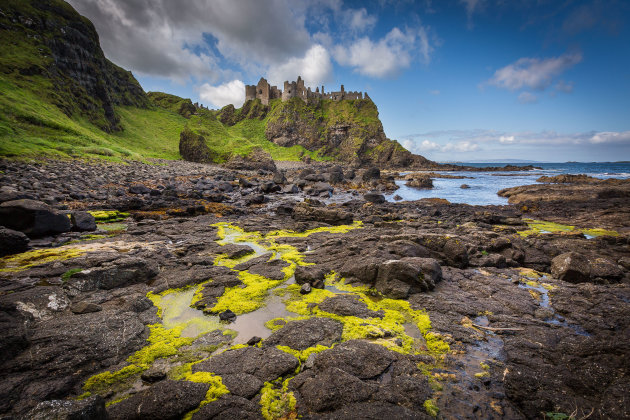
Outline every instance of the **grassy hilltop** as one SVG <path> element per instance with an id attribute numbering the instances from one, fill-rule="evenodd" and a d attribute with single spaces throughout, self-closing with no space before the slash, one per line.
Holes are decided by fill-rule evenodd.
<path id="1" fill-rule="evenodd" d="M 262 148 L 278 160 L 297 160 L 305 156 L 318 160 L 387 164 L 393 162 L 402 165 L 414 162 L 412 155 L 396 142 L 385 137 L 376 106 L 371 100 L 321 101 L 307 104 L 298 98 L 285 102 L 274 100 L 266 107 L 258 100 L 246 102 L 240 110 L 229 105 L 220 110 L 211 110 L 195 107 L 190 100 L 159 92 L 145 93 L 132 74 L 107 60 L 100 47 L 97 33 L 91 22 L 62 0 L 6 0 L 0 7 L 0 112 L 0 156 L 19 158 L 41 157 L 72 158 L 99 158 L 119 161 L 124 159 L 143 160 L 148 158 L 181 159 L 179 149 L 180 139 L 192 134 L 205 145 L 210 161 L 222 163 L 234 155 L 246 155 L 255 148 Z"/>

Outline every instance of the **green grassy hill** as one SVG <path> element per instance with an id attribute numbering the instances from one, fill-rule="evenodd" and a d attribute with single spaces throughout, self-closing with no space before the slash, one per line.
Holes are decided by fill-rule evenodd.
<path id="1" fill-rule="evenodd" d="M 297 97 L 283 103 L 278 98 L 265 107 L 259 100 L 248 101 L 239 110 L 230 105 L 216 111 L 196 107 L 190 100 L 159 92 L 145 93 L 132 74 L 107 60 L 102 52 L 94 25 L 63 0 L 4 0 L 0 6 L 0 151 L 0 157 L 24 158 L 41 157 L 72 158 L 96 158 L 112 160 L 180 159 L 180 138 L 191 139 L 202 146 L 207 161 L 222 163 L 234 155 L 246 155 L 256 148 L 262 148 L 277 160 L 298 160 L 307 155 L 316 160 L 336 160 L 348 162 L 408 165 L 418 160 L 397 143 L 386 138 L 374 103 L 369 99 L 334 102 L 330 100 L 315 101 L 307 104 Z"/>

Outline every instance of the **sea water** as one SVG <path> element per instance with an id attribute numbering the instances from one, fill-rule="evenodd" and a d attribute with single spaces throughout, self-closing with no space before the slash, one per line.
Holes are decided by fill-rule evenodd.
<path id="1" fill-rule="evenodd" d="M 552 176 L 563 174 L 584 174 L 598 178 L 630 178 L 630 162 L 599 163 L 566 162 L 568 163 L 532 163 L 531 165 L 541 168 L 529 171 L 499 172 L 472 172 L 434 171 L 439 174 L 463 176 L 468 178 L 461 179 L 433 178 L 434 189 L 419 189 L 407 187 L 404 180 L 395 181 L 400 188 L 391 194 L 386 195 L 387 201 L 395 201 L 394 196 L 398 195 L 405 201 L 411 201 L 426 198 L 442 198 L 454 203 L 462 203 L 474 205 L 502 205 L 507 204 L 508 199 L 496 195 L 499 190 L 506 188 L 537 183 L 536 179 L 543 175 Z M 504 166 L 509 163 L 462 163 L 458 165 L 477 167 Z M 466 184 L 471 188 L 465 189 L 461 188 L 462 184 Z M 524 166 L 530 164 L 509 164 L 517 166 Z"/>

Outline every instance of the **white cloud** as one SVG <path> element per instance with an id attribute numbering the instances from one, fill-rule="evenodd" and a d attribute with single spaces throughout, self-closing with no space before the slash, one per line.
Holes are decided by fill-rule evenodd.
<path id="1" fill-rule="evenodd" d="M 459 153 L 470 152 L 479 150 L 479 145 L 469 141 L 462 141 L 454 143 L 448 143 L 444 145 L 425 139 L 419 143 L 407 137 L 401 144 L 409 150 L 416 153 L 435 152 L 452 152 Z"/>
<path id="2" fill-rule="evenodd" d="M 590 142 L 595 144 L 610 143 L 630 143 L 630 131 L 625 131 L 623 132 L 599 132 L 595 134 L 590 138 Z"/>
<path id="3" fill-rule="evenodd" d="M 306 86 L 315 87 L 331 80 L 332 74 L 332 65 L 328 51 L 322 45 L 316 44 L 309 49 L 303 57 L 296 57 L 292 58 L 280 65 L 271 67 L 267 75 L 269 80 L 272 85 L 276 85 L 282 89 L 284 80 L 295 81 L 298 75 L 303 77 Z"/>
<path id="4" fill-rule="evenodd" d="M 572 82 L 565 82 L 564 80 L 560 80 L 555 86 L 554 88 L 557 92 L 572 93 L 574 88 L 574 83 Z"/>
<path id="5" fill-rule="evenodd" d="M 482 0 L 460 0 L 460 3 L 464 4 L 466 6 L 466 10 L 468 22 L 468 28 L 471 29 L 473 28 L 472 18 L 477 8 L 481 6 L 483 2 Z"/>
<path id="6" fill-rule="evenodd" d="M 449 143 L 442 147 L 442 152 L 461 152 L 459 153 L 467 152 L 471 152 L 479 150 L 479 144 L 468 141 L 461 141 L 456 143 Z"/>
<path id="7" fill-rule="evenodd" d="M 231 72 L 223 70 L 218 66 L 219 54 L 242 65 L 245 69 L 265 67 L 303 53 L 311 44 L 310 36 L 304 25 L 306 12 L 299 7 L 299 3 L 288 0 L 187 0 L 184 7 L 180 2 L 169 0 L 69 0 L 73 7 L 92 21 L 97 29 L 102 47 L 107 57 L 123 67 L 142 74 L 167 78 L 184 84 L 192 77 L 214 81 L 231 76 Z M 203 35 L 208 33 L 210 41 Z"/>
<path id="8" fill-rule="evenodd" d="M 423 62 L 428 63 L 433 49 L 430 44 L 426 29 L 422 26 L 414 30 L 409 30 L 402 31 L 396 27 L 378 41 L 373 41 L 367 37 L 359 38 L 347 46 L 339 45 L 334 49 L 334 57 L 340 65 L 354 67 L 357 72 L 364 75 L 380 78 L 396 76 L 402 69 L 408 68 L 415 57 L 419 57 Z"/>
<path id="9" fill-rule="evenodd" d="M 530 92 L 525 91 L 518 95 L 518 101 L 523 104 L 528 104 L 535 103 L 538 101 L 538 97 Z"/>
<path id="10" fill-rule="evenodd" d="M 513 135 L 508 135 L 510 136 L 504 135 L 499 137 L 499 142 L 503 144 L 509 144 L 514 143 L 515 139 L 515 136 Z"/>
<path id="11" fill-rule="evenodd" d="M 514 63 L 497 70 L 492 77 L 485 83 L 510 90 L 518 90 L 522 88 L 528 88 L 538 90 L 543 90 L 549 86 L 552 82 L 553 78 L 559 75 L 582 60 L 582 53 L 573 53 L 545 59 L 531 58 L 521 58 Z"/>
<path id="12" fill-rule="evenodd" d="M 245 84 L 240 80 L 232 80 L 232 81 L 216 86 L 212 86 L 207 83 L 203 84 L 200 88 L 200 99 L 203 101 L 207 101 L 220 108 L 226 105 L 231 104 L 239 108 L 243 103 L 245 98 Z"/>
<path id="13" fill-rule="evenodd" d="M 366 8 L 360 8 L 362 9 L 350 10 L 348 12 L 350 16 L 349 21 L 350 28 L 355 31 L 360 32 L 366 31 L 374 27 L 377 20 L 375 16 L 368 14 Z"/>

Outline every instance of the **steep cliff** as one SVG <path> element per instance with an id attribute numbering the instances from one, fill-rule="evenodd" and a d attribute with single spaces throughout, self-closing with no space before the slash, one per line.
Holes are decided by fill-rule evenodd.
<path id="1" fill-rule="evenodd" d="M 121 131 L 120 118 L 115 109 L 116 105 L 131 105 L 137 107 L 146 107 L 149 103 L 148 98 L 132 74 L 107 60 L 101 50 L 97 33 L 91 22 L 62 0 L 4 0 L 0 6 L 0 38 L 3 44 L 0 59 L 0 73 L 20 88 L 31 90 L 59 108 L 68 116 L 79 115 L 106 132 Z"/>
<path id="2" fill-rule="evenodd" d="M 257 138 L 263 137 L 269 144 L 266 148 L 275 158 L 280 150 L 293 150 L 320 160 L 334 160 L 355 165 L 377 165 L 381 167 L 407 168 L 429 166 L 433 163 L 420 156 L 413 155 L 398 143 L 387 138 L 383 130 L 376 105 L 369 99 L 336 101 L 328 100 L 315 101 L 308 104 L 299 98 L 293 98 L 287 101 L 272 100 L 268 106 L 263 105 L 258 99 L 247 101 L 240 110 L 231 105 L 226 106 L 216 113 L 216 121 L 205 124 L 198 122 L 196 127 L 190 123 L 189 128 L 205 137 L 219 135 L 224 139 L 228 137 L 230 132 L 239 127 L 249 126 L 248 132 L 255 131 Z M 215 142 L 208 147 L 215 150 L 215 156 L 221 155 L 222 145 Z M 241 153 L 234 149 L 232 153 L 243 154 L 248 151 L 241 149 Z M 193 138 L 188 135 L 182 137 L 182 142 Z M 231 151 L 223 150 L 223 155 L 229 155 Z"/>

